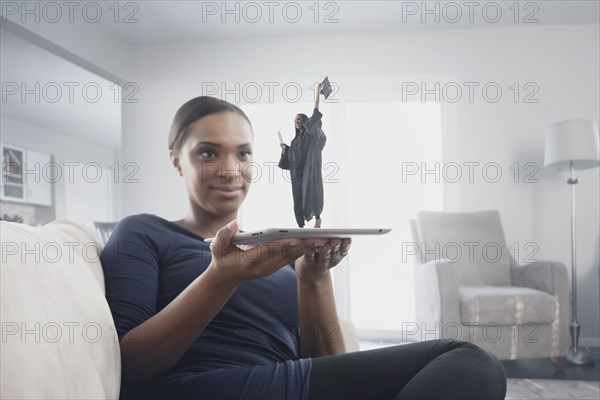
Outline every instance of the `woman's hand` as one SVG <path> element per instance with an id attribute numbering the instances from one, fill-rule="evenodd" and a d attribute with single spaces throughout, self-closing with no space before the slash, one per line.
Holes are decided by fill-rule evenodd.
<path id="1" fill-rule="evenodd" d="M 252 246 L 243 246 L 243 249 L 231 243 L 231 239 L 238 230 L 237 222 L 235 220 L 219 230 L 210 245 L 212 259 L 208 268 L 227 282 L 237 285 L 265 276 L 270 275 L 312 249 L 313 244 L 304 243 L 306 239 L 287 238 Z"/>
<path id="2" fill-rule="evenodd" d="M 351 239 L 332 239 L 328 241 L 323 245 L 318 242 L 312 244 L 313 249 L 296 260 L 296 269 L 299 279 L 309 282 L 310 281 L 315 282 L 325 277 L 329 274 L 329 270 L 337 265 L 348 253 L 351 243 Z"/>
<path id="3" fill-rule="evenodd" d="M 324 87 L 325 86 L 323 82 L 319 83 L 319 84 L 316 91 L 317 91 L 317 95 L 319 94 Z"/>

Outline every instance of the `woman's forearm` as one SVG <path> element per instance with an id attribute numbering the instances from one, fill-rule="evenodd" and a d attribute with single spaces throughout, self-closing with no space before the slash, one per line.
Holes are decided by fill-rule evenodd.
<path id="1" fill-rule="evenodd" d="M 222 308 L 236 288 L 237 284 L 225 281 L 209 267 L 204 273 L 197 278 L 170 303 L 164 309 L 129 332 L 123 337 L 120 344 L 121 352 L 123 380 L 135 381 L 146 379 L 169 369 L 175 365 L 206 326 Z"/>
<path id="2" fill-rule="evenodd" d="M 331 276 L 329 272 L 326 277 L 316 282 L 305 282 L 299 276 L 298 285 L 298 294 L 301 331 L 301 357 L 314 357 L 345 353 L 345 346 L 336 307 Z"/>

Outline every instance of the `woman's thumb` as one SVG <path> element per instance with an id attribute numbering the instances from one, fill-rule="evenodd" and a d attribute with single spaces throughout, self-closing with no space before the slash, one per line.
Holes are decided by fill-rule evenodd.
<path id="1" fill-rule="evenodd" d="M 231 240 L 233 236 L 238 230 L 238 225 L 236 220 L 233 220 L 224 227 L 218 230 L 214 240 L 211 242 L 210 247 L 214 254 L 218 248 L 224 250 L 228 248 Z"/>

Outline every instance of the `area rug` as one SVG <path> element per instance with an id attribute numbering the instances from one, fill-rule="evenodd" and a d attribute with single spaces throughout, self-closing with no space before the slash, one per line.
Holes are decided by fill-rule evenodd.
<path id="1" fill-rule="evenodd" d="M 506 400 L 532 400 L 536 399 L 555 400 L 579 399 L 592 400 L 596 400 L 600 399 L 600 382 L 594 381 L 560 380 L 546 379 L 508 379 Z"/>

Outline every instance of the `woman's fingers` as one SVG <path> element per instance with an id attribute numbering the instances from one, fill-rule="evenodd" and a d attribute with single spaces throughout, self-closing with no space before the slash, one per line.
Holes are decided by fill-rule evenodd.
<path id="1" fill-rule="evenodd" d="M 347 253 L 350 243 L 350 239 L 304 239 L 286 238 L 241 249 L 235 246 L 230 247 L 226 252 L 226 259 L 228 264 L 239 264 L 251 276 L 256 277 L 268 275 L 303 256 L 305 261 L 317 268 L 326 270 L 338 264 Z M 224 243 L 233 235 L 229 231 L 219 232 L 216 238 L 217 245 Z M 237 227 L 233 225 L 229 228 L 233 230 Z"/>
<path id="2" fill-rule="evenodd" d="M 238 247 L 231 243 L 232 236 L 238 231 L 237 221 L 233 221 L 226 226 L 220 229 L 211 243 L 210 248 L 216 268 L 223 273 L 229 275 L 236 281 L 243 282 L 255 279 L 272 274 L 285 265 L 290 263 L 300 256 L 305 249 L 301 244 L 300 240 L 292 238 L 287 238 L 254 246 L 244 246 Z"/>
<path id="3" fill-rule="evenodd" d="M 348 254 L 351 244 L 351 239 L 344 239 L 341 244 L 340 249 L 339 251 L 341 256 L 344 257 Z"/>
<path id="4" fill-rule="evenodd" d="M 280 268 L 292 262 L 304 254 L 307 250 L 300 240 L 296 239 L 284 239 L 258 245 L 243 252 L 242 256 L 245 260 L 245 263 L 249 263 L 254 268 L 271 273 Z"/>
<path id="5" fill-rule="evenodd" d="M 329 267 L 332 267 L 336 265 L 348 254 L 351 242 L 351 239 L 345 239 L 341 241 L 339 240 L 332 242 L 331 247 L 329 253 L 329 257 L 324 259 L 329 261 Z"/>
<path id="6" fill-rule="evenodd" d="M 272 274 L 284 266 L 304 256 L 303 263 L 309 263 L 305 266 L 316 271 L 320 270 L 325 271 L 338 264 L 347 253 L 350 243 L 350 239 L 307 239 L 287 238 L 252 246 L 245 246 L 237 247 L 231 243 L 232 236 L 239 230 L 235 220 L 219 230 L 210 246 L 213 258 L 222 271 L 233 276 L 241 282 L 254 279 Z"/>

